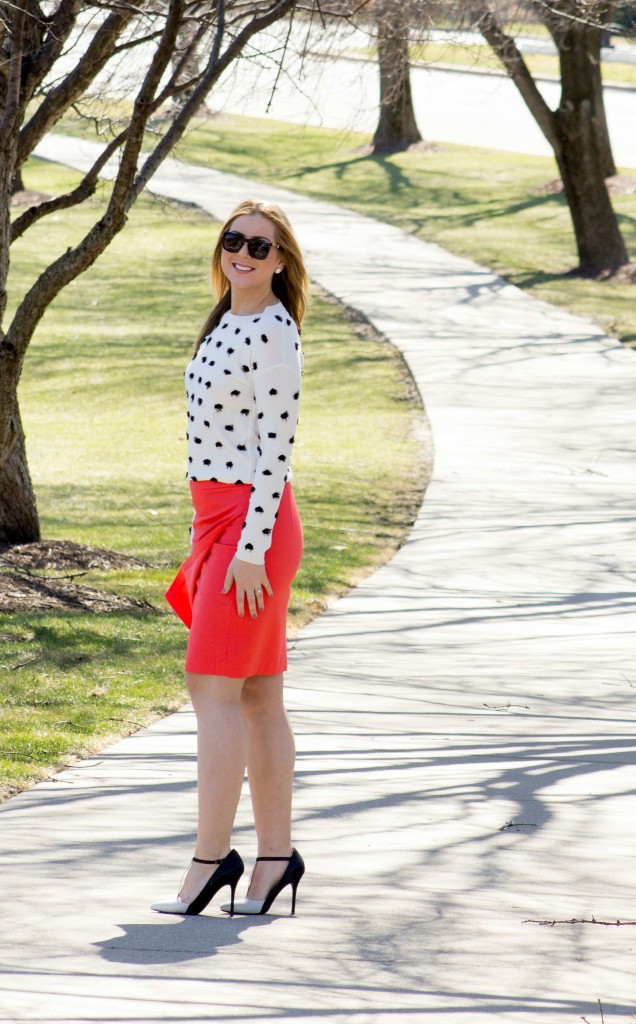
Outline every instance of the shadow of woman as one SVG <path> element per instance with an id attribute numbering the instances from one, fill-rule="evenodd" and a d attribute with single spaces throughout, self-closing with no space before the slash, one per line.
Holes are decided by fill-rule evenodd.
<path id="1" fill-rule="evenodd" d="M 166 919 L 150 924 L 123 924 L 116 926 L 122 929 L 124 934 L 93 944 L 100 948 L 100 954 L 108 963 L 153 964 L 176 963 L 213 956 L 220 949 L 240 943 L 242 932 L 248 928 L 268 926 L 276 916 L 239 916 L 223 918 L 204 915 L 178 918 L 166 915 Z"/>

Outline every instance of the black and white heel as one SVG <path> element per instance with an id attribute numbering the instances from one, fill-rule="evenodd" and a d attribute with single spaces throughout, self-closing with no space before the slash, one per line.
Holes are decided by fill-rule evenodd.
<path id="1" fill-rule="evenodd" d="M 152 904 L 150 909 L 163 913 L 190 915 L 198 915 L 208 904 L 216 893 L 225 886 L 231 886 L 231 902 L 223 907 L 231 916 L 234 912 L 235 892 L 239 881 L 244 871 L 244 865 L 240 855 L 233 849 L 225 858 L 214 860 L 205 860 L 195 857 L 191 858 L 194 862 L 198 863 L 219 865 L 205 884 L 200 892 L 191 902 L 187 903 L 179 899 L 168 901 L 159 901 Z"/>
<path id="2" fill-rule="evenodd" d="M 236 903 L 224 904 L 221 909 L 228 913 L 251 915 L 262 915 L 267 913 L 277 896 L 289 885 L 292 889 L 292 916 L 295 912 L 297 889 L 301 879 L 305 872 L 305 864 L 297 850 L 293 849 L 290 857 L 258 857 L 255 862 L 266 861 L 287 861 L 287 866 L 280 880 L 272 886 L 264 900 L 258 900 L 247 898 Z"/>

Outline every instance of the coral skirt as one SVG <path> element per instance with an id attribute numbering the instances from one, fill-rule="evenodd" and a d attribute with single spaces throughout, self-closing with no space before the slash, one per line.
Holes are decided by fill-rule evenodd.
<path id="1" fill-rule="evenodd" d="M 172 608 L 190 629 L 185 666 L 187 672 L 239 678 L 280 673 L 287 668 L 286 632 L 286 616 L 292 582 L 301 560 L 303 539 L 301 523 L 290 484 L 285 485 L 272 535 L 272 543 L 265 555 L 265 567 L 274 595 L 263 594 L 265 609 L 252 619 L 246 607 L 242 618 L 237 611 L 235 586 L 226 595 L 221 593 L 228 567 L 236 552 L 251 493 L 251 484 L 228 484 L 210 481 L 190 481 L 194 511 L 191 554 L 183 563 L 165 596 Z"/>

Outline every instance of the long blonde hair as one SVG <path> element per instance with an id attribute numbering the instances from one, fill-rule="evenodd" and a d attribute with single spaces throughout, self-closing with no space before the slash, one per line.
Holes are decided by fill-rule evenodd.
<path id="1" fill-rule="evenodd" d="M 295 322 L 300 333 L 304 315 L 308 301 L 309 279 L 300 248 L 288 218 L 278 205 L 251 199 L 246 199 L 240 203 L 223 225 L 212 254 L 211 265 L 212 289 L 216 304 L 206 320 L 197 339 L 194 350 L 195 355 L 205 337 L 216 327 L 231 305 L 230 283 L 223 271 L 221 264 L 222 240 L 224 232 L 229 229 L 236 218 L 243 215 L 261 214 L 271 222 L 275 229 L 275 240 L 284 256 L 284 265 L 281 273 L 273 275 L 272 290 Z"/>

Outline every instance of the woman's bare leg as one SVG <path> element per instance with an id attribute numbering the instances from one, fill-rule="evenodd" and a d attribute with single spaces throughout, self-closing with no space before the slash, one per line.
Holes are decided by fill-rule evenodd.
<path id="1" fill-rule="evenodd" d="M 291 811 L 293 775 L 295 760 L 295 746 L 293 734 L 283 701 L 283 673 L 275 675 L 250 677 L 245 681 L 241 696 L 241 708 L 246 726 L 247 740 L 247 763 L 250 791 L 258 842 L 258 855 L 288 857 L 291 852 Z M 272 885 L 282 876 L 286 866 L 282 861 L 256 864 L 247 895 L 254 899 L 264 899 Z"/>
<path id="2" fill-rule="evenodd" d="M 232 829 L 243 782 L 247 758 L 247 743 L 245 723 L 241 711 L 241 692 L 244 683 L 242 679 L 186 673 L 186 682 L 197 720 L 198 822 L 195 856 L 208 860 L 225 857 L 230 850 Z M 215 869 L 213 865 L 193 863 L 189 868 L 178 897 L 185 902 L 192 902 Z"/>

